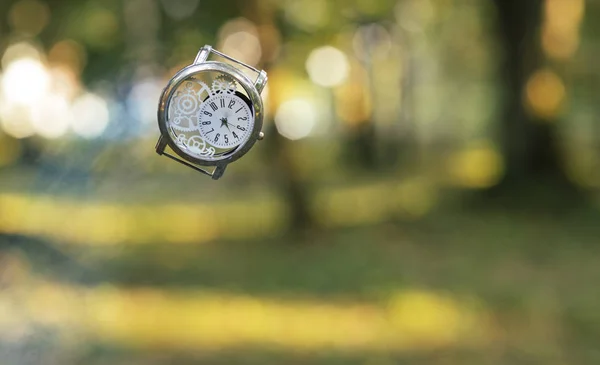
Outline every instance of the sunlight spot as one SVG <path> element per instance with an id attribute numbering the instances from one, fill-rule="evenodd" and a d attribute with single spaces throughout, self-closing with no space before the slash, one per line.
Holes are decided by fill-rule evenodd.
<path id="1" fill-rule="evenodd" d="M 54 139 L 62 136 L 66 134 L 69 128 L 70 121 L 69 104 L 65 97 L 57 95 L 52 95 L 47 97 L 35 106 L 32 110 L 32 125 L 36 133 L 41 136 L 48 139 Z"/>
<path id="2" fill-rule="evenodd" d="M 87 62 L 87 56 L 84 46 L 73 40 L 64 40 L 54 44 L 50 50 L 48 56 L 49 63 L 55 66 L 60 66 L 69 68 L 73 72 L 78 75 L 82 72 Z"/>
<path id="3" fill-rule="evenodd" d="M 159 206 L 141 205 L 92 204 L 59 199 L 52 199 L 34 195 L 2 194 L 0 198 L 0 206 L 13 214 L 0 215 L 0 232 L 10 232 L 54 239 L 75 244 L 91 245 L 144 244 L 160 241 L 165 243 L 188 244 L 197 244 L 217 238 L 230 239 L 248 239 L 252 237 L 264 237 L 278 231 L 287 224 L 286 207 L 280 202 L 273 200 L 262 200 L 250 203 L 231 202 L 214 207 L 210 207 L 199 204 L 163 205 Z M 164 213 L 158 222 L 154 213 L 158 210 Z M 70 217 L 68 225 L 60 224 L 66 215 Z M 215 217 L 209 220 L 201 217 Z M 231 222 L 235 222 L 234 229 Z"/>
<path id="4" fill-rule="evenodd" d="M 38 48 L 31 44 L 27 42 L 20 42 L 8 46 L 4 53 L 2 57 L 2 67 L 5 69 L 9 67 L 11 63 L 21 59 L 31 59 L 35 61 L 42 62 L 42 53 Z"/>
<path id="5" fill-rule="evenodd" d="M 395 294 L 387 306 L 361 302 L 309 299 L 284 299 L 206 290 L 181 289 L 129 288 L 124 289 L 109 285 L 104 285 L 88 288 L 57 284 L 40 281 L 19 298 L 19 306 L 0 303 L 5 315 L 0 314 L 0 323 L 17 326 L 26 321 L 35 324 L 52 324 L 59 333 L 63 331 L 85 333 L 93 340 L 143 349 L 162 347 L 171 350 L 201 348 L 209 350 L 233 349 L 248 346 L 268 346 L 284 350 L 305 351 L 360 351 L 375 352 L 392 349 L 398 351 L 433 350 L 453 346 L 467 346 L 484 343 L 490 338 L 490 329 L 484 319 L 484 312 L 470 302 L 426 291 L 414 290 Z"/>
<path id="6" fill-rule="evenodd" d="M 38 35 L 48 24 L 50 20 L 50 11 L 48 5 L 44 2 L 37 0 L 19 0 L 10 9 L 8 15 L 8 22 L 15 31 L 28 34 L 32 36 Z"/>
<path id="7" fill-rule="evenodd" d="M 340 50 L 331 46 L 325 46 L 316 49 L 311 52 L 306 62 L 306 69 L 312 81 L 316 84 L 326 87 L 333 87 L 342 84 L 347 78 L 350 71 L 350 65 L 347 56 Z"/>
<path id="8" fill-rule="evenodd" d="M 421 347 L 432 348 L 451 345 L 459 342 L 462 337 L 468 336 L 470 332 L 476 331 L 481 322 L 474 310 L 454 299 L 431 292 L 414 290 L 400 293 L 392 297 L 389 304 L 391 321 L 395 328 L 397 335 L 402 337 L 406 342 L 405 346 L 412 348 L 417 348 Z"/>
<path id="9" fill-rule="evenodd" d="M 579 47 L 580 39 L 579 34 L 575 32 L 563 33 L 557 33 L 548 27 L 544 27 L 542 34 L 542 47 L 548 56 L 558 59 L 567 59 L 573 56 Z"/>
<path id="10" fill-rule="evenodd" d="M 545 52 L 551 57 L 564 60 L 572 57 L 579 47 L 580 39 L 580 27 L 585 11 L 585 0 L 546 0 L 545 5 L 545 16 L 542 28 L 542 45 Z"/>
<path id="11" fill-rule="evenodd" d="M 250 65 L 255 66 L 259 63 L 262 55 L 262 51 L 257 28 L 254 23 L 244 18 L 238 18 L 229 21 L 223 25 L 219 32 L 219 39 L 218 46 L 219 50 L 226 54 Z M 253 79 L 257 76 L 253 74 Z"/>
<path id="12" fill-rule="evenodd" d="M 74 99 L 79 93 L 81 88 L 80 82 L 78 77 L 71 68 L 60 66 L 55 66 L 50 69 L 51 83 L 51 89 L 50 93 L 54 95 L 59 95 L 70 101 Z"/>
<path id="13" fill-rule="evenodd" d="M 566 90 L 563 82 L 557 74 L 549 70 L 539 70 L 532 75 L 528 81 L 526 88 L 526 99 L 527 105 L 532 113 L 536 116 L 549 121 L 558 115 L 562 109 L 566 96 Z"/>
<path id="14" fill-rule="evenodd" d="M 392 48 L 392 39 L 390 34 L 386 28 L 377 23 L 360 26 L 355 33 L 352 42 L 355 55 L 364 62 L 368 62 L 374 53 L 381 57 L 387 56 Z"/>
<path id="15" fill-rule="evenodd" d="M 259 38 L 261 42 L 262 53 L 264 61 L 270 63 L 275 62 L 280 54 L 281 46 L 281 39 L 282 37 L 279 28 L 274 24 L 263 24 L 258 27 Z"/>
<path id="16" fill-rule="evenodd" d="M 457 153 L 451 156 L 448 164 L 450 175 L 454 182 L 459 185 L 470 188 L 487 188 L 495 185 L 501 178 L 504 172 L 504 165 L 503 158 L 495 147 L 489 143 L 484 141 Z"/>
<path id="17" fill-rule="evenodd" d="M 367 85 L 368 82 L 366 72 L 363 66 L 357 62 L 353 62 L 351 67 L 349 80 L 335 89 L 335 106 L 336 113 L 340 120 L 351 126 L 355 126 L 369 122 L 373 112 L 372 100 L 370 91 Z"/>
<path id="18" fill-rule="evenodd" d="M 10 63 L 6 69 L 2 79 L 2 92 L 7 102 L 30 106 L 40 101 L 47 94 L 50 84 L 50 77 L 45 67 L 39 61 L 28 58 L 23 58 Z"/>
<path id="19" fill-rule="evenodd" d="M 258 37 L 254 34 L 246 32 L 238 32 L 228 35 L 223 42 L 222 48 L 223 52 L 229 55 L 236 54 L 235 58 L 250 65 L 257 65 L 261 56 L 261 46 Z"/>
<path id="20" fill-rule="evenodd" d="M 89 139 L 98 137 L 103 133 L 109 122 L 109 113 L 107 103 L 102 97 L 91 93 L 86 93 L 75 100 L 71 109 L 71 127 L 75 133 L 82 137 Z"/>
<path id="21" fill-rule="evenodd" d="M 309 136 L 317 122 L 318 116 L 315 105 L 310 101 L 302 99 L 295 99 L 284 102 L 280 105 L 275 116 L 275 121 L 278 132 L 283 136 L 292 140 L 297 140 Z"/>
<path id="22" fill-rule="evenodd" d="M 15 138 L 20 139 L 29 137 L 35 134 L 35 131 L 32 124 L 30 109 L 25 106 L 14 104 L 2 104 L 0 107 L 0 121 L 3 131 L 8 135 Z"/>
<path id="23" fill-rule="evenodd" d="M 288 69 L 284 68 L 278 68 L 274 67 L 269 73 L 269 80 L 268 84 L 269 90 L 269 99 L 265 106 L 269 105 L 270 113 L 274 116 L 278 108 L 284 103 L 290 100 L 299 99 L 308 99 L 313 100 L 316 98 L 323 99 L 319 93 L 320 89 L 307 79 L 300 77 L 295 73 Z"/>
<path id="24" fill-rule="evenodd" d="M 585 0 L 546 0 L 544 9 L 545 11 L 545 20 L 550 23 L 559 30 L 567 31 L 579 25 L 585 14 Z"/>
<path id="25" fill-rule="evenodd" d="M 152 108 L 148 108 L 148 105 L 158 105 L 159 100 L 162 92 L 163 87 L 160 80 L 146 79 L 139 82 L 135 83 L 128 97 L 127 102 L 128 107 L 132 114 L 141 122 L 146 125 L 150 125 L 156 121 L 156 111 Z"/>

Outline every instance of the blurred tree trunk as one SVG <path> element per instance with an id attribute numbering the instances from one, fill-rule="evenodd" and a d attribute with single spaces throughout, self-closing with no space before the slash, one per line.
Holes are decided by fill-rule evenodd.
<path id="1" fill-rule="evenodd" d="M 375 171 L 379 169 L 380 165 L 380 160 L 377 149 L 379 140 L 376 131 L 374 113 L 371 111 L 368 117 L 350 129 L 346 142 L 347 154 L 347 158 L 351 165 L 355 163 L 355 167 L 367 171 Z M 365 86 L 371 99 L 375 100 L 376 88 L 374 78 L 374 69 L 372 52 L 377 41 L 371 33 L 367 31 L 359 32 L 360 36 L 360 41 L 364 50 L 362 62 L 366 75 Z M 336 109 L 339 101 L 334 97 L 334 104 Z M 369 24 L 369 21 L 363 19 L 362 23 Z"/>
<path id="2" fill-rule="evenodd" d="M 274 167 L 272 170 L 278 186 L 289 208 L 290 220 L 290 231 L 298 235 L 302 235 L 316 226 L 310 210 L 309 195 L 306 182 L 301 177 L 292 154 L 293 144 L 277 132 L 273 118 L 264 121 L 264 130 L 267 136 L 260 144 L 264 145 L 267 157 Z M 261 42 L 262 56 L 260 67 L 268 73 L 277 47 L 278 40 L 273 37 L 276 30 L 275 10 L 273 3 L 259 0 L 240 0 L 239 4 L 245 16 L 259 27 L 259 37 Z"/>
<path id="3" fill-rule="evenodd" d="M 366 171 L 375 171 L 379 166 L 377 157 L 376 144 L 377 136 L 376 136 L 374 123 L 372 119 L 361 123 L 350 131 L 347 138 L 346 145 L 347 152 L 346 157 L 351 166 L 362 169 Z"/>
<path id="4" fill-rule="evenodd" d="M 545 60 L 541 49 L 539 33 L 543 18 L 543 0 L 493 0 L 497 10 L 497 32 L 498 40 L 504 58 L 500 70 L 505 94 L 500 125 L 500 141 L 505 160 L 505 174 L 503 180 L 487 192 L 500 196 L 520 199 L 515 192 L 520 191 L 557 190 L 575 192 L 576 190 L 565 174 L 561 153 L 558 143 L 556 120 L 539 119 L 528 112 L 523 101 L 523 96 L 529 77 L 544 66 Z"/>
<path id="5" fill-rule="evenodd" d="M 268 135 L 268 139 L 266 152 L 275 167 L 274 171 L 281 193 L 284 197 L 289 209 L 290 219 L 290 231 L 301 236 L 316 227 L 310 208 L 308 186 L 306 182 L 301 176 L 292 155 L 292 143 L 278 133 L 273 120 L 267 121 Z"/>

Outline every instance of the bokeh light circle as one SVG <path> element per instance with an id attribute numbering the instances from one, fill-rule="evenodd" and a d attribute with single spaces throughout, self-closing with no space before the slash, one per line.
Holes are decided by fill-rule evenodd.
<path id="1" fill-rule="evenodd" d="M 47 94 L 50 84 L 50 77 L 45 67 L 37 60 L 27 58 L 23 58 L 9 64 L 4 73 L 2 80 L 2 92 L 7 102 L 25 105 L 32 105 L 38 102 Z"/>
<path id="2" fill-rule="evenodd" d="M 318 115 L 315 105 L 308 100 L 300 99 L 294 99 L 285 102 L 280 105 L 276 113 L 275 118 L 276 128 L 281 135 L 291 140 L 298 140 L 309 136 L 316 124 L 317 123 Z"/>
<path id="3" fill-rule="evenodd" d="M 326 87 L 332 87 L 337 86 L 344 82 L 348 76 L 350 69 L 350 65 L 347 57 L 343 52 L 336 48 L 331 46 L 325 46 L 316 49 L 311 52 L 306 62 L 306 69 L 311 80 L 316 84 Z"/>
<path id="4" fill-rule="evenodd" d="M 72 130 L 78 135 L 87 139 L 90 139 L 98 137 L 103 133 L 107 126 L 109 121 L 109 114 L 107 102 L 101 97 L 92 93 L 86 93 L 75 100 L 72 106 L 71 111 L 72 116 L 71 125 Z"/>

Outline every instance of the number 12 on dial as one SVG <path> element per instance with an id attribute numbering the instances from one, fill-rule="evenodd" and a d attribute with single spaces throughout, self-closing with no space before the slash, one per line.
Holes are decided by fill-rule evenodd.
<path id="1" fill-rule="evenodd" d="M 204 101 L 200 109 L 198 117 L 198 127 L 202 137 L 206 142 L 216 147 L 227 149 L 236 147 L 245 141 L 248 137 L 253 128 L 253 114 L 246 101 L 236 94 L 223 93 L 211 97 Z"/>

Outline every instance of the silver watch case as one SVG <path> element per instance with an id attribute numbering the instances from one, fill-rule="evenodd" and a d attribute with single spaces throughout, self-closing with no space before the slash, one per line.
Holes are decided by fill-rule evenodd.
<path id="1" fill-rule="evenodd" d="M 206 45 L 200 49 L 195 59 L 194 63 L 182 69 L 168 82 L 161 95 L 158 110 L 158 124 L 161 135 L 156 146 L 156 151 L 159 155 L 163 155 L 205 174 L 210 176 L 215 180 L 219 179 L 223 174 L 227 165 L 237 160 L 246 154 L 254 145 L 256 141 L 263 138 L 262 130 L 264 110 L 261 94 L 267 82 L 267 73 L 234 59 Z M 194 74 L 207 71 L 220 72 L 228 75 L 238 82 L 245 91 L 252 105 L 254 114 L 254 126 L 248 139 L 233 150 L 217 158 L 209 159 L 204 159 L 193 156 L 182 150 L 172 139 L 168 130 L 168 112 L 170 103 L 175 92 L 179 86 Z M 229 60 L 254 72 L 258 75 L 254 82 L 239 69 L 230 64 L 218 61 L 207 61 L 211 53 Z M 214 170 L 210 172 L 203 167 L 215 166 Z M 176 155 L 169 154 L 166 150 L 167 145 Z"/>

